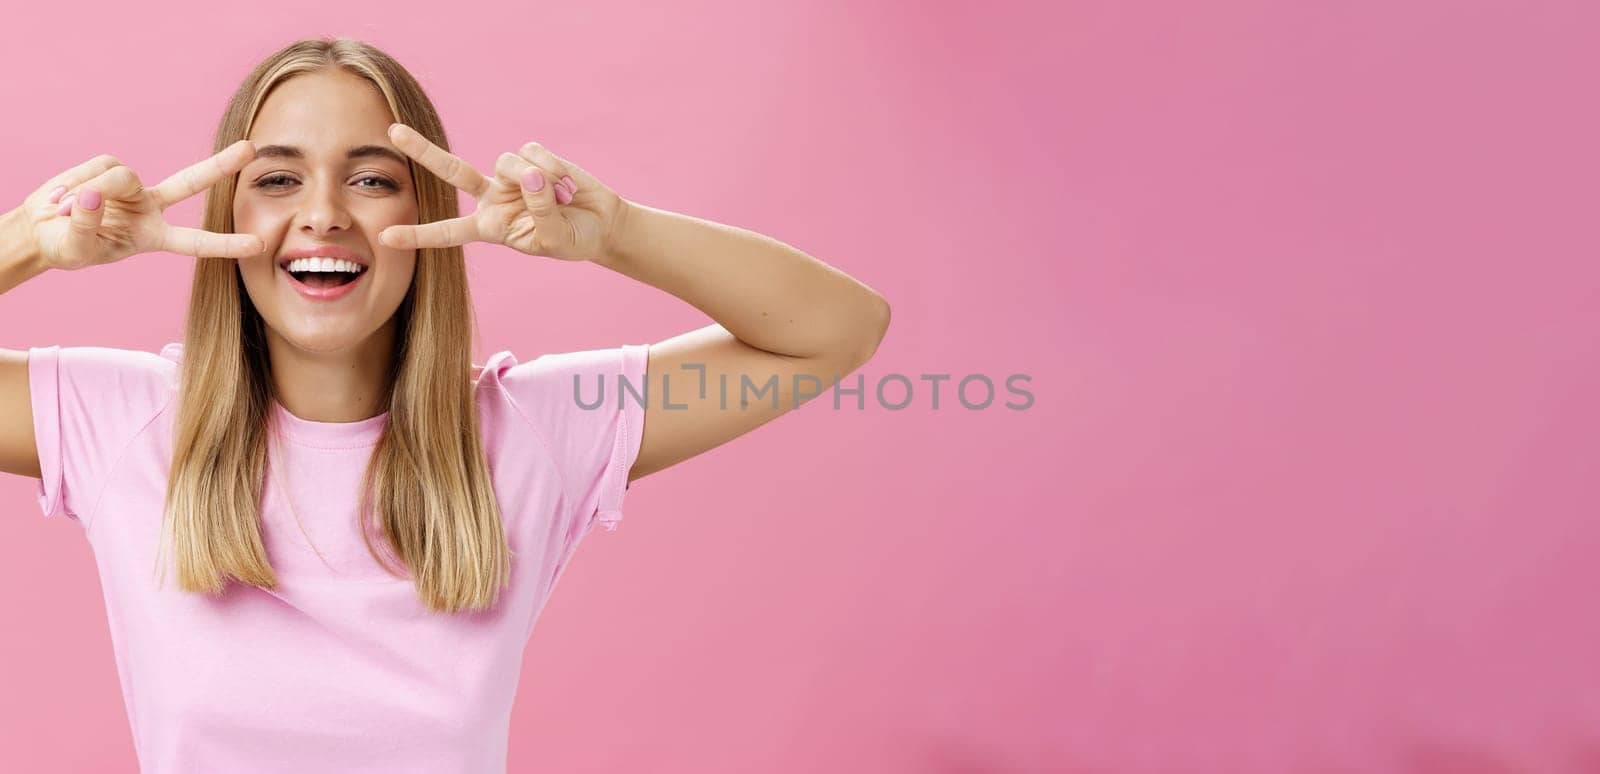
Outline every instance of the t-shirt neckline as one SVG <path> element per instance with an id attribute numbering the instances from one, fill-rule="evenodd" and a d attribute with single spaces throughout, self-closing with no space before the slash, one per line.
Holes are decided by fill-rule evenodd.
<path id="1" fill-rule="evenodd" d="M 294 415 L 274 398 L 270 398 L 272 419 L 285 437 L 300 444 L 328 448 L 358 447 L 375 445 L 387 423 L 389 414 L 387 410 L 370 418 L 349 422 L 327 422 L 304 419 Z"/>

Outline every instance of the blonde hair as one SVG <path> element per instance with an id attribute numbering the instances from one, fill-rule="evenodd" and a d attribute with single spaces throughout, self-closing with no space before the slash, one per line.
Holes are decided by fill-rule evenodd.
<path id="1" fill-rule="evenodd" d="M 462 248 L 419 249 L 412 284 L 396 313 L 395 357 L 387 400 L 389 417 L 362 479 L 358 515 L 369 552 L 390 574 L 400 574 L 370 540 L 374 528 L 412 576 L 417 593 L 430 610 L 453 612 L 491 608 L 509 579 L 511 556 L 480 437 L 476 406 L 471 389 L 473 318 Z M 271 415 L 270 366 L 261 316 L 251 303 L 233 258 L 197 258 L 186 323 L 171 471 L 167 489 L 164 534 L 174 547 L 181 589 L 221 594 L 230 578 L 265 589 L 275 589 L 278 580 L 265 552 L 259 519 Z M 300 39 L 269 56 L 252 71 L 229 102 L 216 133 L 213 153 L 247 137 L 261 105 L 276 86 L 297 75 L 339 67 L 371 82 L 386 100 L 395 120 L 409 125 L 441 148 L 449 148 L 439 116 L 417 81 L 394 59 L 369 44 L 345 38 Z M 459 216 L 455 189 L 413 162 L 419 223 Z M 232 205 L 238 176 L 231 176 L 208 191 L 202 227 L 217 233 L 233 233 Z"/>

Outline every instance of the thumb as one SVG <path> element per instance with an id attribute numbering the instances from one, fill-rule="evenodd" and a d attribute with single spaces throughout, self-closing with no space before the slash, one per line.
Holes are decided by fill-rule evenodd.
<path id="1" fill-rule="evenodd" d="M 507 152 L 501 155 L 497 161 L 495 170 L 496 176 L 508 183 L 518 185 L 523 202 L 534 219 L 536 228 L 539 224 L 557 218 L 557 199 L 555 183 L 537 166 L 516 154 Z"/>
<path id="2" fill-rule="evenodd" d="M 555 218 L 557 211 L 557 202 L 555 186 L 538 167 L 531 165 L 519 174 L 523 199 L 536 223 Z"/>
<path id="3" fill-rule="evenodd" d="M 61 243 L 60 252 L 63 257 L 74 259 L 97 259 L 102 251 L 97 236 L 104 212 L 104 201 L 102 191 L 92 187 L 85 187 L 78 191 L 71 207 L 69 228 Z"/>
<path id="4" fill-rule="evenodd" d="M 71 259 L 101 261 L 106 259 L 106 249 L 98 235 L 108 199 L 118 199 L 136 195 L 141 188 L 138 178 L 131 168 L 120 164 L 103 172 L 87 182 L 77 193 L 75 200 L 71 206 L 69 227 L 61 242 L 60 255 Z"/>

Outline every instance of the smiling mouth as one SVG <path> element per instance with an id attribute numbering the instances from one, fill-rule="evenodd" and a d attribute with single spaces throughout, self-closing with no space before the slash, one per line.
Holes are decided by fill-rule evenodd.
<path id="1" fill-rule="evenodd" d="M 291 259 L 284 268 L 295 280 L 308 287 L 318 289 L 325 289 L 339 287 L 353 282 L 368 269 L 364 266 L 348 261 L 324 258 Z"/>

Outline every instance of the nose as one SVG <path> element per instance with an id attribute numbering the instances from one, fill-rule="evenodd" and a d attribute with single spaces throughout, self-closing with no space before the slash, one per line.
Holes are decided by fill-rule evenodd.
<path id="1" fill-rule="evenodd" d="M 320 182 L 308 186 L 299 217 L 300 223 L 299 228 L 303 233 L 320 235 L 331 233 L 337 230 L 345 230 L 351 228 L 351 216 L 342 198 L 343 192 L 340 184 L 336 182 Z"/>

